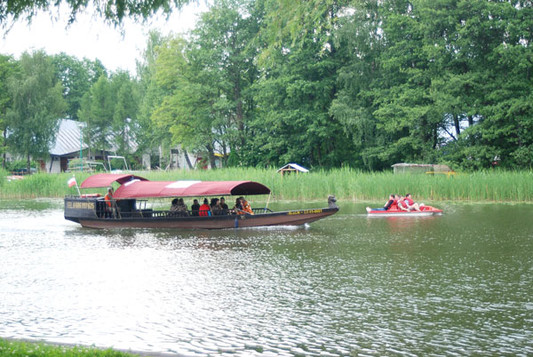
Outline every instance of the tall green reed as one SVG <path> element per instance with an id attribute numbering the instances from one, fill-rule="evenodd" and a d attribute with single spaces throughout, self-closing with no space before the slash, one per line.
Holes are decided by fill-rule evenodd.
<path id="1" fill-rule="evenodd" d="M 257 168 L 226 168 L 217 170 L 188 170 L 136 172 L 136 174 L 151 180 L 173 181 L 178 180 L 199 180 L 206 181 L 229 180 L 249 180 L 261 182 L 271 189 L 275 200 L 325 200 L 329 194 L 334 194 L 339 199 L 347 201 L 385 201 L 390 193 L 406 194 L 411 192 L 417 201 L 486 201 L 509 202 L 533 202 L 533 171 L 485 171 L 457 174 L 449 177 L 445 175 L 401 174 L 396 175 L 391 172 L 365 172 L 348 168 L 329 170 L 315 170 L 305 174 L 280 175 L 275 169 Z M 67 187 L 67 180 L 74 175 L 68 173 L 56 174 L 39 174 L 26 177 L 22 180 L 7 182 L 4 178 L 0 184 L 0 198 L 62 197 L 66 194 L 77 194 L 76 189 Z M 91 174 L 88 173 L 75 173 L 76 179 L 79 184 Z"/>

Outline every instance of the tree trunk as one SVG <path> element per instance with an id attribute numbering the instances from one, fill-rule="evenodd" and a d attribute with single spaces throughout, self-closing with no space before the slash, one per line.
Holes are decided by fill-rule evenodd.
<path id="1" fill-rule="evenodd" d="M 212 145 L 207 145 L 206 147 L 208 152 L 208 156 L 211 169 L 216 169 L 216 164 L 215 160 L 214 149 Z"/>
<path id="2" fill-rule="evenodd" d="M 30 174 L 31 172 L 31 166 L 30 155 L 28 152 L 27 157 L 27 174 Z"/>
<path id="3" fill-rule="evenodd" d="M 187 165 L 190 170 L 194 169 L 193 168 L 193 166 L 191 162 L 190 161 L 189 156 L 187 150 L 183 149 L 183 151 Z"/>
<path id="4" fill-rule="evenodd" d="M 457 137 L 460 135 L 460 125 L 459 116 L 455 115 L 453 116 L 454 126 L 456 131 Z"/>
<path id="5" fill-rule="evenodd" d="M 2 168 L 6 169 L 6 161 L 7 141 L 6 143 L 7 137 L 7 129 L 6 127 L 3 133 L 3 151 Z"/>

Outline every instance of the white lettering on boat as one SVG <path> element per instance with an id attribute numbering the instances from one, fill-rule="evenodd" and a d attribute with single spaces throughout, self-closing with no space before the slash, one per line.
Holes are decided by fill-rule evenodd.
<path id="1" fill-rule="evenodd" d="M 66 202 L 67 208 L 80 209 L 94 209 L 94 202 Z"/>
<path id="2" fill-rule="evenodd" d="M 321 213 L 324 211 L 321 209 L 313 209 L 311 210 L 306 210 L 292 211 L 288 212 L 288 215 L 292 215 L 309 214 L 314 214 Z"/>

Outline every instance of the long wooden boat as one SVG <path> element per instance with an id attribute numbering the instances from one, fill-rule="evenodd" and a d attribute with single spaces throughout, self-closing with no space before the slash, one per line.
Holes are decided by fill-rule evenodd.
<path id="1" fill-rule="evenodd" d="M 231 211 L 227 211 L 220 215 L 206 216 L 195 216 L 191 210 L 180 216 L 169 210 L 155 210 L 147 204 L 148 200 L 154 198 L 194 197 L 200 199 L 211 196 L 236 196 L 263 195 L 272 193 L 269 188 L 260 183 L 251 181 L 150 181 L 137 175 L 127 174 L 96 174 L 88 178 L 79 186 L 83 189 L 91 189 L 108 187 L 115 183 L 120 185 L 113 194 L 113 210 L 110 211 L 103 197 L 96 193 L 65 196 L 64 203 L 64 214 L 66 219 L 80 224 L 84 227 L 95 228 L 154 228 L 177 229 L 212 229 L 235 228 L 281 225 L 303 225 L 334 214 L 339 210 L 334 196 L 328 196 L 328 208 L 305 209 L 274 212 L 266 207 L 253 209 L 253 214 L 237 214 Z"/>

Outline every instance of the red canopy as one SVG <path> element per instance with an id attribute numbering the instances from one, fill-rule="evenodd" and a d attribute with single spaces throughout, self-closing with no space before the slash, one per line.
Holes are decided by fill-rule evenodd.
<path id="1" fill-rule="evenodd" d="M 259 183 L 251 181 L 169 181 L 165 182 L 159 181 L 134 181 L 126 182 L 115 191 L 114 197 L 118 199 L 138 198 L 159 197 L 196 197 L 226 195 L 250 195 L 269 194 L 271 189 Z"/>
<path id="2" fill-rule="evenodd" d="M 123 184 L 133 180 L 138 180 L 147 181 L 147 179 L 135 175 L 129 174 L 114 174 L 102 173 L 100 174 L 96 174 L 89 177 L 83 181 L 80 187 L 83 188 L 91 188 L 106 187 L 110 186 L 114 182 L 118 182 L 119 184 Z"/>

